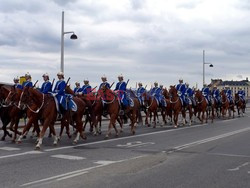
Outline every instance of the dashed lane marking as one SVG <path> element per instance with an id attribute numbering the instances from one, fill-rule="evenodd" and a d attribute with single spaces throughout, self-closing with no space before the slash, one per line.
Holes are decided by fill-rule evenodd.
<path id="1" fill-rule="evenodd" d="M 0 147 L 0 150 L 11 151 L 16 151 L 20 150 L 20 148 L 8 147 Z"/>
<path id="2" fill-rule="evenodd" d="M 58 155 L 53 155 L 50 157 L 63 159 L 72 160 L 82 160 L 87 158 L 76 156 L 66 155 L 60 154 L 56 154 Z"/>

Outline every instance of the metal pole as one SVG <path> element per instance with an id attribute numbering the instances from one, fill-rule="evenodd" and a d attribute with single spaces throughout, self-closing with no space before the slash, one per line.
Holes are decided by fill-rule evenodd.
<path id="1" fill-rule="evenodd" d="M 203 50 L 203 88 L 205 84 L 205 50 Z"/>
<path id="2" fill-rule="evenodd" d="M 61 37 L 61 72 L 64 72 L 64 11 L 62 11 L 62 22 Z"/>

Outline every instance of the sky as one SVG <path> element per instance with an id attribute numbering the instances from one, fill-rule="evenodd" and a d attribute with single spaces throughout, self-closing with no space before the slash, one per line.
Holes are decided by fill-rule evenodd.
<path id="1" fill-rule="evenodd" d="M 246 0 L 122 0 L 46 0 L 39 1 L 34 0 L 0 0 L 0 21 L 1 25 L 0 38 L 0 82 L 13 82 L 13 77 L 22 76 L 27 72 L 31 74 L 33 83 L 39 79 L 38 86 L 42 85 L 42 75 L 47 72 L 52 80 L 60 70 L 62 10 L 65 14 L 64 23 L 64 31 L 74 31 L 78 38 L 77 40 L 70 40 L 70 34 L 64 34 L 64 67 L 65 79 L 71 78 L 70 83 L 73 88 L 76 80 L 83 84 L 83 79 L 88 79 L 93 88 L 101 83 L 101 76 L 106 75 L 110 83 L 117 82 L 117 76 L 123 74 L 125 82 L 129 79 L 128 87 L 134 88 L 139 81 L 149 88 L 155 81 L 167 87 L 178 83 L 179 77 L 192 86 L 202 87 L 203 71 L 203 50 L 205 50 L 205 62 L 212 63 L 214 67 L 210 69 L 209 64 L 205 64 L 205 73 L 206 83 L 210 83 L 210 79 L 241 80 L 250 77 L 250 2 Z"/>

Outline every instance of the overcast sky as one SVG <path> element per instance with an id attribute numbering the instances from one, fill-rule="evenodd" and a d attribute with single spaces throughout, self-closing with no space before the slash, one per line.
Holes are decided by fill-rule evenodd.
<path id="1" fill-rule="evenodd" d="M 108 0 L 0 0 L 0 81 L 12 82 L 14 77 L 23 75 L 28 71 L 32 76 L 33 83 L 39 79 L 39 85 L 42 85 L 42 74 L 48 72 L 52 80 L 60 70 L 61 20 L 62 11 L 65 11 L 65 31 L 73 31 L 78 35 L 78 40 L 69 40 L 70 35 L 65 35 L 65 78 L 71 77 L 71 86 L 76 81 L 82 82 L 84 78 L 88 78 L 93 87 L 101 82 L 100 78 L 104 73 L 108 78 L 109 82 L 117 81 L 117 75 L 123 74 L 125 80 L 130 79 L 129 87 L 135 87 L 135 83 L 141 81 L 149 87 L 155 80 L 167 87 L 171 84 L 176 84 L 181 77 L 192 86 L 196 84 L 201 87 L 202 81 L 203 49 L 206 53 L 206 62 L 210 62 L 214 65 L 213 69 L 206 65 L 206 82 L 209 83 L 211 78 L 218 78 L 230 80 L 240 80 L 250 76 L 250 1 L 244 0 Z"/>

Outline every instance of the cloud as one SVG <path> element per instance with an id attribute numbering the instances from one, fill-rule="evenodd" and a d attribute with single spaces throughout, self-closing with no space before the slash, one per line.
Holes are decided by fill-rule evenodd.
<path id="1" fill-rule="evenodd" d="M 78 40 L 70 40 L 68 34 L 64 36 L 65 46 L 65 75 L 71 77 L 71 82 L 83 80 L 87 76 L 92 84 L 97 85 L 102 75 L 106 74 L 111 81 L 116 81 L 118 74 L 122 73 L 125 77 L 130 79 L 130 84 L 134 86 L 136 82 L 141 81 L 151 85 L 157 79 L 167 85 L 175 84 L 180 76 L 191 85 L 198 83 L 201 87 L 202 79 L 202 51 L 206 49 L 206 61 L 214 64 L 213 68 L 206 67 L 206 80 L 208 81 L 212 78 L 232 79 L 241 74 L 243 78 L 249 76 L 249 64 L 250 58 L 248 54 L 250 48 L 249 37 L 250 14 L 246 7 L 248 1 L 232 0 L 178 0 L 174 1 L 166 0 L 157 0 L 153 1 L 143 0 L 100 0 L 96 1 L 90 0 L 84 1 L 76 0 L 72 1 L 60 0 L 31 1 L 7 0 L 2 0 L 0 10 L 1 31 L 0 36 L 0 66 L 1 72 L 0 81 L 11 82 L 16 74 L 22 75 L 29 71 L 32 75 L 33 79 L 42 81 L 41 75 L 47 71 L 54 78 L 60 67 L 61 25 L 61 12 L 65 10 L 65 31 L 73 31 L 78 35 Z"/>

